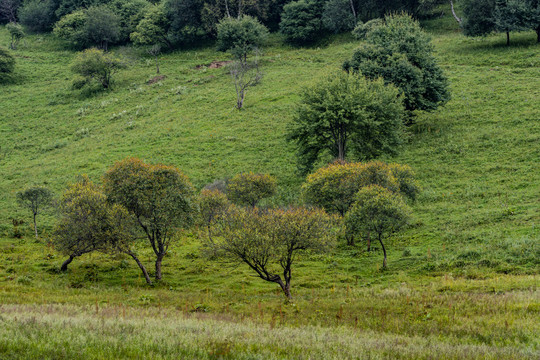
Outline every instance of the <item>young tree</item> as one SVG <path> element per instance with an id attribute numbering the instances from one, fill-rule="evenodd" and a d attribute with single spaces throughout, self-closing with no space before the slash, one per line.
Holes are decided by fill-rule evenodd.
<path id="1" fill-rule="evenodd" d="M 112 202 L 123 205 L 135 218 L 140 228 L 147 238 L 156 257 L 155 266 L 155 280 L 162 280 L 162 261 L 168 251 L 171 241 L 177 230 L 190 224 L 192 220 L 195 206 L 195 199 L 194 189 L 188 178 L 175 167 L 160 165 L 149 165 L 138 159 L 130 158 L 116 163 L 113 167 L 108 170 L 103 179 L 105 192 Z"/>
<path id="2" fill-rule="evenodd" d="M 33 221 L 36 239 L 38 239 L 38 235 L 37 222 L 36 218 L 44 209 L 49 207 L 52 205 L 53 197 L 53 193 L 48 189 L 44 187 L 38 186 L 29 188 L 16 194 L 19 204 L 23 207 L 29 209 L 32 213 L 33 217 Z"/>
<path id="3" fill-rule="evenodd" d="M 239 60 L 235 60 L 230 64 L 228 66 L 229 71 L 234 84 L 237 97 L 236 105 L 235 107 L 239 110 L 243 108 L 248 89 L 257 85 L 261 82 L 263 75 L 259 66 L 258 56 L 256 55 L 255 59 L 250 61 Z"/>
<path id="4" fill-rule="evenodd" d="M 314 87 L 305 90 L 289 131 L 288 139 L 296 144 L 298 150 L 299 164 L 302 170 L 306 173 L 310 171 L 317 160 L 324 154 L 328 154 L 334 158 L 343 161 L 352 155 L 358 159 L 372 159 L 384 154 L 394 154 L 402 141 L 404 111 L 401 97 L 398 96 L 398 90 L 391 85 L 385 85 L 381 79 L 371 81 L 358 74 L 340 71 L 325 78 Z"/>
<path id="5" fill-rule="evenodd" d="M 10 79 L 15 67 L 15 58 L 5 49 L 1 47 L 0 48 L 0 83 L 2 83 Z"/>
<path id="6" fill-rule="evenodd" d="M 268 35 L 268 29 L 256 19 L 250 16 L 245 15 L 239 18 L 227 17 L 220 21 L 217 27 L 217 43 L 219 51 L 230 51 L 236 60 L 247 62 L 247 58 L 249 54 L 254 52 L 264 44 Z"/>
<path id="7" fill-rule="evenodd" d="M 417 110 L 432 111 L 449 101 L 450 97 L 448 80 L 444 75 L 433 54 L 433 46 L 428 35 L 421 28 L 418 22 L 407 15 L 386 15 L 384 25 L 373 27 L 366 35 L 366 42 L 353 55 L 352 59 L 345 62 L 343 68 L 350 72 L 358 72 L 371 79 L 383 78 L 385 82 L 394 84 L 404 96 L 404 104 L 406 109 L 411 112 Z"/>
<path id="8" fill-rule="evenodd" d="M 53 232 L 53 243 L 56 249 L 69 257 L 61 266 L 61 271 L 67 271 L 69 265 L 75 258 L 94 251 L 107 251 L 110 247 L 110 239 L 114 236 L 124 236 L 116 233 L 117 229 L 108 220 L 115 215 L 111 213 L 111 209 L 107 207 L 107 199 L 104 193 L 84 175 L 79 181 L 69 186 L 63 195 L 59 203 L 60 218 Z"/>
<path id="9" fill-rule="evenodd" d="M 345 217 L 345 226 L 348 233 L 357 234 L 367 233 L 374 234 L 381 245 L 384 255 L 383 268 L 387 268 L 387 255 L 385 246 L 383 240 L 406 225 L 410 218 L 410 208 L 403 201 L 402 197 L 378 185 L 371 185 L 360 190 L 355 197 L 355 203 Z"/>
<path id="10" fill-rule="evenodd" d="M 60 38 L 69 42 L 74 48 L 81 49 L 87 47 L 89 44 L 84 28 L 87 18 L 86 13 L 82 10 L 77 10 L 62 17 L 54 26 L 53 33 Z"/>
<path id="11" fill-rule="evenodd" d="M 248 172 L 239 174 L 230 179 L 227 186 L 227 193 L 232 202 L 244 206 L 256 207 L 260 200 L 273 196 L 275 194 L 277 187 L 276 178 L 267 174 L 256 174 L 252 172 Z"/>
<path id="12" fill-rule="evenodd" d="M 284 6 L 280 26 L 280 30 L 285 36 L 288 41 L 297 45 L 307 44 L 317 40 L 318 36 L 322 30 L 322 16 L 324 8 L 324 1 L 320 0 L 299 0 L 288 3 Z"/>
<path id="13" fill-rule="evenodd" d="M 495 3 L 494 15 L 495 21 L 495 26 L 497 31 L 506 33 L 506 45 L 510 46 L 510 31 L 524 31 L 530 29 L 529 17 L 532 9 L 529 8 L 526 0 L 496 0 Z"/>
<path id="14" fill-rule="evenodd" d="M 13 50 L 16 50 L 17 46 L 20 41 L 25 35 L 24 31 L 21 25 L 20 24 L 12 23 L 7 23 L 6 28 L 10 34 L 11 38 L 10 48 Z"/>
<path id="15" fill-rule="evenodd" d="M 212 231 L 212 227 L 220 216 L 227 210 L 230 205 L 228 198 L 224 193 L 216 189 L 212 190 L 208 189 L 203 189 L 199 196 L 199 206 L 201 219 L 204 226 L 206 227 L 209 241 L 213 244 Z"/>
<path id="16" fill-rule="evenodd" d="M 207 245 L 221 256 L 246 263 L 263 280 L 276 283 L 279 285 L 287 299 L 292 299 L 291 292 L 292 267 L 299 254 L 308 250 L 321 252 L 329 249 L 333 244 L 332 229 L 335 223 L 334 219 L 321 210 L 303 208 L 273 209 L 265 211 L 254 209 L 239 208 L 234 206 L 217 219 L 216 228 L 219 236 L 214 243 Z"/>
<path id="17" fill-rule="evenodd" d="M 93 48 L 80 52 L 71 65 L 71 70 L 84 78 L 84 84 L 88 84 L 96 80 L 104 89 L 108 89 L 112 86 L 113 75 L 119 70 L 127 67 L 125 63 L 119 58 L 112 54 L 102 52 L 104 51 Z"/>

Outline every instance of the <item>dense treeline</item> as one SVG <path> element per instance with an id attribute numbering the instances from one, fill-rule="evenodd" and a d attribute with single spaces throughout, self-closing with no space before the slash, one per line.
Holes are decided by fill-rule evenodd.
<path id="1" fill-rule="evenodd" d="M 139 44 L 160 43 L 173 48 L 204 38 L 216 38 L 219 23 L 225 18 L 240 18 L 245 15 L 251 16 L 272 31 L 282 31 L 290 42 L 300 44 L 315 41 L 323 31 L 340 32 L 352 30 L 357 24 L 375 18 L 381 17 L 388 13 L 404 11 L 417 16 L 428 11 L 441 0 L 376 1 L 372 0 L 245 0 L 165 0 L 159 1 L 134 0 L 0 0 L 0 22 L 20 22 L 31 32 L 48 32 L 53 30 L 60 37 L 66 40 L 74 47 L 80 49 L 95 46 L 105 49 L 111 44 L 120 44 L 132 41 Z"/>

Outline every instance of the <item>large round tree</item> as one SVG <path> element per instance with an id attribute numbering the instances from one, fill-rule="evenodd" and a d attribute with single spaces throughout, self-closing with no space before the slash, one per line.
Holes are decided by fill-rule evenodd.
<path id="1" fill-rule="evenodd" d="M 373 159 L 383 154 L 391 154 L 396 152 L 398 145 L 402 142 L 404 109 L 397 89 L 391 85 L 385 85 L 382 80 L 369 80 L 358 74 L 340 71 L 325 78 L 313 87 L 305 90 L 289 131 L 289 139 L 295 143 L 297 147 L 301 169 L 306 172 L 312 169 L 315 162 L 325 155 L 341 160 L 352 158 L 363 160 Z"/>

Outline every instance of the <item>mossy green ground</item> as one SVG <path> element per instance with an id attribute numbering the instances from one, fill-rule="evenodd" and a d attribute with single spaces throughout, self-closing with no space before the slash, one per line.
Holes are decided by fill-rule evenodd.
<path id="1" fill-rule="evenodd" d="M 389 271 L 380 271 L 382 253 L 341 246 L 332 254 L 304 256 L 293 270 L 293 305 L 285 305 L 275 286 L 256 278 L 242 265 L 225 264 L 200 257 L 197 230 L 182 233 L 164 262 L 164 282 L 152 288 L 145 285 L 133 261 L 94 254 L 75 260 L 67 274 L 56 274 L 63 256 L 31 238 L 30 215 L 16 206 L 15 192 L 31 184 L 47 185 L 58 194 L 82 172 L 98 182 L 104 171 L 116 161 L 129 156 L 179 166 L 199 188 L 208 182 L 247 170 L 273 173 L 279 180 L 280 192 L 268 203 L 278 205 L 297 201 L 302 177 L 296 173 L 294 150 L 284 137 L 301 89 L 342 64 L 359 44 L 348 36 L 334 37 L 318 47 L 297 49 L 283 45 L 276 35 L 262 57 L 265 79 L 248 93 L 244 111 L 234 110 L 235 93 L 226 69 L 195 68 L 228 57 L 209 46 L 161 56 L 162 81 L 147 83 L 154 75 L 154 62 L 130 48 L 114 50 L 132 59 L 130 69 L 117 74 L 114 90 L 85 98 L 72 91 L 69 64 L 75 55 L 50 36 L 30 35 L 15 53 L 17 65 L 15 84 L 0 86 L 0 303 L 5 304 L 73 304 L 73 322 L 98 309 L 165 309 L 174 313 L 178 324 L 191 321 L 192 313 L 206 312 L 210 322 L 195 325 L 214 329 L 207 342 L 184 345 L 171 341 L 155 348 L 140 346 L 137 353 L 119 352 L 129 358 L 141 354 L 155 358 L 238 358 L 260 353 L 262 358 L 286 358 L 288 353 L 269 342 L 244 341 L 266 327 L 290 329 L 310 325 L 351 329 L 362 339 L 381 336 L 397 347 L 386 347 L 366 340 L 355 345 L 367 351 L 341 357 L 461 358 L 465 357 L 534 358 L 538 353 L 540 295 L 537 289 L 540 266 L 540 49 L 533 32 L 513 35 L 514 46 L 506 47 L 502 35 L 473 40 L 437 27 L 433 34 L 438 59 L 450 79 L 453 99 L 438 111 L 418 117 L 399 156 L 386 159 L 414 167 L 424 190 L 413 207 L 416 219 L 412 227 L 389 241 Z M 114 344 L 104 334 L 100 339 L 99 324 L 80 325 L 74 332 L 91 340 L 79 353 L 55 351 L 68 343 L 45 342 L 49 330 L 61 339 L 65 331 L 50 318 L 12 315 L 42 313 L 41 309 L 3 306 L 0 310 L 0 352 L 11 358 L 89 358 L 113 358 Z M 334 342 L 325 353 L 315 345 L 304 353 L 290 344 L 289 354 L 296 358 L 340 358 Z M 11 218 L 24 219 L 24 239 L 13 239 Z M 220 322 L 243 322 L 247 325 L 238 332 L 220 331 Z M 40 217 L 44 239 L 54 222 L 53 212 Z M 139 249 L 147 266 L 152 269 L 151 256 L 142 243 Z M 143 315 L 136 324 L 127 324 L 138 334 L 146 320 Z M 0 27 L 0 43 L 8 44 L 8 33 Z M 310 343 L 309 331 L 292 335 Z M 167 327 L 162 336 L 173 340 L 174 332 Z M 400 352 L 406 345 L 419 351 Z M 53 311 L 58 320 L 63 310 Z"/>

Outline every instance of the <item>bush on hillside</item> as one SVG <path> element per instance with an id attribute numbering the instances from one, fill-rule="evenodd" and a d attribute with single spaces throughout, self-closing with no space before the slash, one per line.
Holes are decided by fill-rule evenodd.
<path id="1" fill-rule="evenodd" d="M 103 50 L 92 48 L 79 53 L 71 65 L 71 70 L 83 78 L 83 82 L 79 84 L 81 87 L 96 82 L 101 85 L 103 89 L 108 89 L 112 86 L 113 76 L 118 70 L 128 67 L 127 66 L 124 61 L 112 54 L 103 52 Z"/>
<path id="2" fill-rule="evenodd" d="M 15 67 L 15 58 L 4 48 L 0 47 L 0 83 L 10 80 Z"/>
<path id="3" fill-rule="evenodd" d="M 24 3 L 24 5 L 20 8 L 18 13 L 20 22 L 29 30 L 32 32 L 47 32 L 52 30 L 54 24 L 57 20 L 55 13 L 55 2 L 52 0 L 31 0 Z"/>
<path id="4" fill-rule="evenodd" d="M 252 172 L 238 174 L 230 179 L 227 185 L 227 194 L 231 201 L 240 205 L 254 207 L 263 199 L 273 196 L 277 189 L 277 183 L 275 177 L 267 174 L 256 174 Z"/>
<path id="5" fill-rule="evenodd" d="M 345 62 L 343 66 L 346 71 L 357 72 L 371 79 L 382 77 L 387 84 L 394 84 L 404 96 L 404 104 L 406 109 L 411 112 L 415 110 L 431 111 L 446 103 L 450 98 L 448 81 L 433 54 L 433 46 L 428 35 L 421 28 L 418 22 L 407 15 L 390 15 L 385 17 L 384 25 L 374 27 L 366 35 L 366 42 L 353 55 L 352 59 Z"/>
<path id="6" fill-rule="evenodd" d="M 240 18 L 224 18 L 218 25 L 217 43 L 219 51 L 230 51 L 235 58 L 246 62 L 248 54 L 261 47 L 264 43 L 268 35 L 268 29 L 256 19 L 250 16 L 245 15 Z"/>
<path id="7" fill-rule="evenodd" d="M 285 4 L 280 25 L 280 30 L 285 36 L 288 42 L 298 45 L 307 44 L 316 41 L 322 30 L 322 16 L 324 5 L 324 1 L 318 0 L 300 0 Z"/>
<path id="8" fill-rule="evenodd" d="M 335 33 L 340 33 L 350 31 L 355 28 L 356 22 L 355 14 L 352 12 L 350 0 L 328 0 L 324 6 L 324 11 L 322 15 L 322 21 L 325 28 Z"/>

